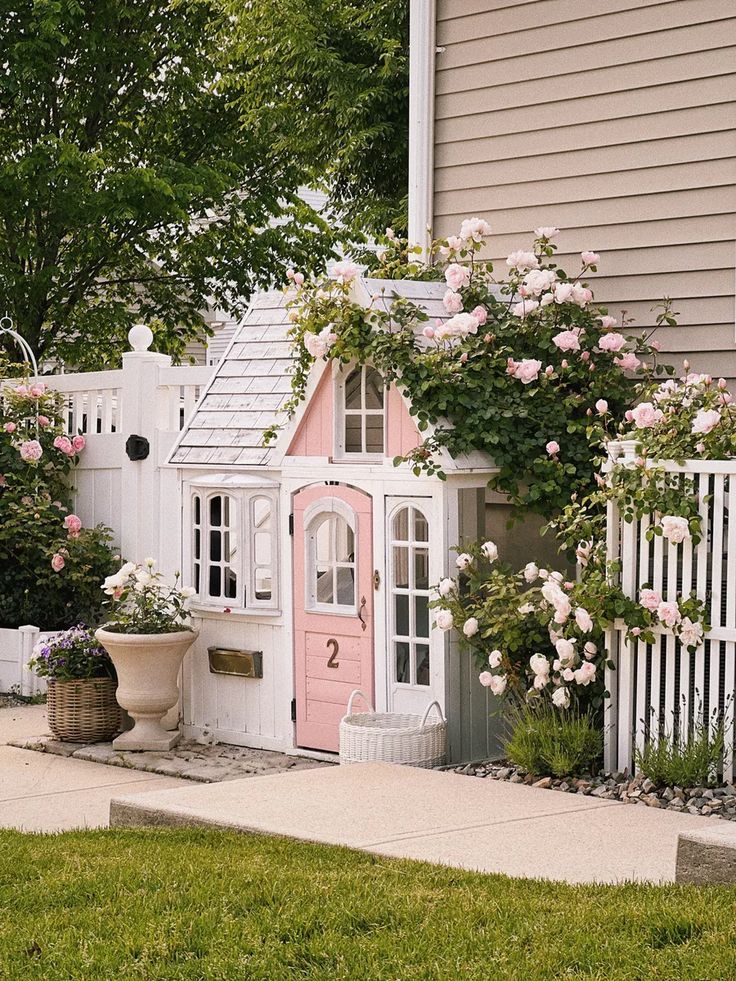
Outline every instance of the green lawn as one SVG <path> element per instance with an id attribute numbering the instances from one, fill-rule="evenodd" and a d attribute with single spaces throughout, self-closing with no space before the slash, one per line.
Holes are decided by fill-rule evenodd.
<path id="1" fill-rule="evenodd" d="M 458 979 L 614 978 L 725 979 L 736 974 L 736 889 L 679 887 L 576 887 L 480 875 L 283 840 L 200 831 L 93 831 L 41 836 L 0 831 L 0 978 L 5 979 L 247 979 Z M 550 826 L 549 840 L 539 846 L 574 848 L 575 828 Z"/>

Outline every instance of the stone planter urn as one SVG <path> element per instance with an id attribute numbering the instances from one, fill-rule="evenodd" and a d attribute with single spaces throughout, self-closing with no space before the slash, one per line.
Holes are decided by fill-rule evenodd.
<path id="1" fill-rule="evenodd" d="M 179 741 L 180 733 L 167 731 L 162 724 L 162 720 L 179 699 L 178 675 L 185 654 L 198 636 L 199 630 L 184 630 L 158 634 L 126 634 L 99 628 L 95 634 L 98 641 L 108 651 L 116 670 L 118 679 L 117 700 L 135 722 L 133 728 L 119 735 L 113 742 L 113 749 L 136 751 L 151 750 L 164 751 L 171 749 Z"/>

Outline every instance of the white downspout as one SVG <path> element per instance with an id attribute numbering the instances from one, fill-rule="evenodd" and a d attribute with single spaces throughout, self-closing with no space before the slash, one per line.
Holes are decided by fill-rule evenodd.
<path id="1" fill-rule="evenodd" d="M 432 237 L 434 184 L 433 179 L 434 102 L 436 0 L 410 0 L 409 119 L 409 177 L 408 200 L 408 237 L 410 242 L 421 245 L 426 256 Z"/>

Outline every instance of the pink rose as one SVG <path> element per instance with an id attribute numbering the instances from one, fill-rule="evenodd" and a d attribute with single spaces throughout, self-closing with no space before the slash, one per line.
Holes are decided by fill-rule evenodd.
<path id="1" fill-rule="evenodd" d="M 346 259 L 335 264 L 331 271 L 331 275 L 338 283 L 345 284 L 349 282 L 359 274 L 360 270 L 356 264 Z M 297 276 L 301 274 L 295 274 L 295 281 L 297 281 Z"/>
<path id="2" fill-rule="evenodd" d="M 473 217 L 462 221 L 459 234 L 460 240 L 470 240 L 480 245 L 483 239 L 491 234 L 491 228 L 486 220 L 473 216 Z M 448 238 L 448 245 L 450 241 Z"/>
<path id="3" fill-rule="evenodd" d="M 478 321 L 479 327 L 485 324 L 487 320 L 487 312 L 486 308 L 481 305 L 479 305 L 474 308 L 472 312 L 472 316 Z"/>
<path id="4" fill-rule="evenodd" d="M 509 312 L 514 316 L 524 318 L 537 309 L 540 305 L 538 301 L 529 299 L 524 299 L 513 306 Z"/>
<path id="5" fill-rule="evenodd" d="M 514 374 L 524 385 L 529 384 L 537 380 L 542 366 L 541 361 L 534 359 L 524 359 L 516 364 Z"/>
<path id="6" fill-rule="evenodd" d="M 652 589 L 641 589 L 639 595 L 639 600 L 641 605 L 651 612 L 655 612 L 662 601 L 661 593 Z"/>
<path id="7" fill-rule="evenodd" d="M 49 418 L 43 415 L 37 415 L 37 421 L 38 425 L 42 428 L 47 428 L 51 423 Z"/>
<path id="8" fill-rule="evenodd" d="M 651 428 L 664 421 L 664 413 L 659 409 L 654 407 L 653 403 L 643 402 L 636 406 L 631 412 L 631 420 L 638 429 Z"/>
<path id="9" fill-rule="evenodd" d="M 428 339 L 433 339 L 435 335 L 435 330 L 430 326 L 425 326 L 422 332 L 423 336 Z"/>
<path id="10" fill-rule="evenodd" d="M 595 680 L 596 672 L 596 667 L 591 661 L 584 661 L 579 668 L 574 671 L 574 679 L 577 684 L 582 686 L 586 686 Z"/>
<path id="11" fill-rule="evenodd" d="M 493 680 L 493 675 L 488 671 L 484 671 L 479 674 L 479 681 L 482 686 L 487 687 L 491 687 Z"/>
<path id="12" fill-rule="evenodd" d="M 677 602 L 661 602 L 657 608 L 657 616 L 667 627 L 672 628 L 680 621 L 681 617 Z"/>
<path id="13" fill-rule="evenodd" d="M 463 310 L 463 300 L 459 293 L 454 292 L 452 289 L 448 289 L 443 296 L 443 304 L 446 311 L 450 314 L 454 314 Z"/>
<path id="14" fill-rule="evenodd" d="M 31 386 L 29 390 L 30 396 L 37 399 L 44 395 L 46 388 L 45 384 L 41 383 L 38 383 Z"/>
<path id="15" fill-rule="evenodd" d="M 716 410 L 711 410 L 701 409 L 696 414 L 693 421 L 691 430 L 693 434 L 706 434 L 712 431 L 721 421 L 721 414 Z"/>
<path id="16" fill-rule="evenodd" d="M 598 317 L 601 323 L 602 329 L 609 330 L 616 326 L 617 322 L 616 318 L 607 315 Z"/>
<path id="17" fill-rule="evenodd" d="M 603 415 L 607 414 L 608 410 L 608 402 L 604 399 L 600 399 L 596 401 L 595 406 L 596 410 L 599 414 Z"/>
<path id="18" fill-rule="evenodd" d="M 289 267 L 286 271 L 286 276 L 287 280 L 293 280 L 294 278 L 295 272 L 293 268 Z"/>
<path id="19" fill-rule="evenodd" d="M 16 394 L 23 397 L 27 397 L 29 393 L 29 388 L 25 385 L 16 386 L 14 390 Z"/>
<path id="20" fill-rule="evenodd" d="M 620 351 L 626 343 L 626 338 L 621 333 L 613 332 L 602 336 L 598 342 L 598 346 L 601 351 L 616 352 Z"/>
<path id="21" fill-rule="evenodd" d="M 65 560 L 63 556 L 59 553 L 55 553 L 51 560 L 51 566 L 54 572 L 58 572 L 62 571 L 65 566 Z"/>
<path id="22" fill-rule="evenodd" d="M 451 263 L 445 271 L 445 280 L 449 288 L 456 291 L 468 285 L 470 277 L 470 270 L 468 266 L 457 263 Z"/>
<path id="23" fill-rule="evenodd" d="M 20 444 L 19 451 L 20 455 L 23 460 L 27 462 L 36 462 L 41 458 L 43 450 L 40 443 L 36 440 L 28 440 Z"/>
<path id="24" fill-rule="evenodd" d="M 296 272 L 293 276 L 294 283 L 298 286 L 302 286 L 305 279 L 304 274 L 300 272 Z"/>
<path id="25" fill-rule="evenodd" d="M 72 438 L 71 443 L 74 451 L 78 453 L 85 449 L 86 443 L 86 438 L 82 435 L 77 435 Z"/>
<path id="26" fill-rule="evenodd" d="M 11 434 L 16 431 L 17 427 L 15 423 L 11 422 L 7 422 L 3 427 L 5 432 Z"/>
<path id="27" fill-rule="evenodd" d="M 547 453 L 551 456 L 557 455 L 560 451 L 560 447 L 557 441 L 552 440 L 547 443 L 545 448 Z"/>
<path id="28" fill-rule="evenodd" d="M 524 271 L 539 267 L 539 261 L 537 257 L 533 252 L 518 250 L 511 253 L 507 258 L 506 262 L 509 267 L 520 271 Z"/>
<path id="29" fill-rule="evenodd" d="M 535 237 L 539 239 L 543 238 L 548 240 L 552 240 L 560 234 L 560 229 L 554 226 L 543 226 L 533 229 Z"/>
<path id="30" fill-rule="evenodd" d="M 600 256 L 598 253 L 591 251 L 582 251 L 581 256 L 582 262 L 586 265 L 596 265 L 600 260 Z"/>
<path id="31" fill-rule="evenodd" d="M 635 370 L 642 364 L 636 356 L 634 352 L 627 352 L 620 357 L 613 359 L 616 365 L 624 370 Z"/>
<path id="32" fill-rule="evenodd" d="M 662 536 L 675 545 L 682 543 L 685 539 L 690 537 L 689 525 L 687 519 L 683 517 L 674 515 L 665 515 L 661 518 Z"/>
<path id="33" fill-rule="evenodd" d="M 82 527 L 82 521 L 76 514 L 70 514 L 65 517 L 64 522 L 64 527 L 67 529 L 69 538 L 76 538 L 78 537 Z"/>
<path id="34" fill-rule="evenodd" d="M 578 333 L 575 329 L 563 331 L 554 336 L 552 340 L 556 347 L 562 351 L 575 351 L 580 350 L 580 345 Z"/>
<path id="35" fill-rule="evenodd" d="M 532 269 L 527 274 L 518 292 L 523 296 L 538 296 L 544 291 L 552 289 L 557 280 L 557 274 L 552 270 L 546 270 Z M 545 305 L 553 300 L 551 293 L 545 300 Z"/>

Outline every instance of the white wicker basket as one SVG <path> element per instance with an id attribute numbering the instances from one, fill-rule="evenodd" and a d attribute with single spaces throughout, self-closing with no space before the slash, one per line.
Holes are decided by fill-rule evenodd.
<path id="1" fill-rule="evenodd" d="M 347 711 L 340 724 L 340 764 L 364 762 L 386 762 L 430 768 L 444 764 L 446 760 L 446 725 L 441 708 L 436 700 L 429 704 L 423 716 L 393 713 L 376 713 L 363 692 L 356 690 L 351 694 L 347 707 Z M 369 712 L 353 713 L 353 701 L 359 694 L 369 706 Z M 432 708 L 437 708 L 439 719 L 428 720 Z"/>

